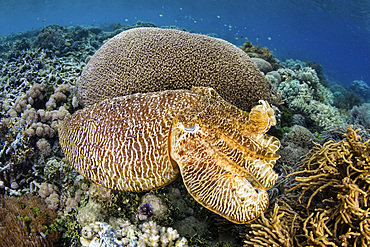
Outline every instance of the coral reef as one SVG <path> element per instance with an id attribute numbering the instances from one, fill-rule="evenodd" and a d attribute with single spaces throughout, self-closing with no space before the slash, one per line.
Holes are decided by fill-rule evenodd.
<path id="1" fill-rule="evenodd" d="M 2 118 L 1 122 L 3 126 L 2 130 L 2 134 L 5 138 L 5 142 L 3 146 L 3 152 L 1 156 L 2 164 L 8 164 L 8 166 L 4 166 L 2 175 L 0 175 L 1 179 L 6 182 L 4 186 L 9 186 L 14 177 L 21 178 L 20 175 L 24 170 L 24 176 L 22 181 L 16 181 L 19 185 L 18 190 L 33 192 L 27 181 L 31 175 L 35 178 L 34 182 L 41 181 L 39 174 L 43 175 L 46 170 L 45 167 L 48 158 L 53 154 L 60 152 L 60 147 L 55 143 L 56 139 L 56 129 L 59 121 L 69 114 L 64 105 L 68 102 L 66 94 L 69 95 L 69 90 L 70 86 L 67 84 L 62 84 L 56 87 L 54 94 L 54 88 L 48 97 L 44 97 L 45 93 L 45 87 L 41 84 L 35 83 L 22 95 L 13 99 L 14 103 L 7 112 L 9 118 Z M 63 94 L 63 100 L 46 110 L 48 102 L 56 97 Z M 63 89 L 64 94 L 59 90 Z M 37 166 L 32 163 L 38 164 Z"/>
<path id="2" fill-rule="evenodd" d="M 303 160 L 299 170 L 292 173 L 285 177 L 284 185 L 289 187 L 275 199 L 274 208 L 270 207 L 266 214 L 254 222 L 247 224 L 247 230 L 244 242 L 248 246 L 361 246 L 370 246 L 370 233 L 369 229 L 370 215 L 368 208 L 370 201 L 369 193 L 370 189 L 370 182 L 369 178 L 370 170 L 370 140 L 363 140 L 358 133 L 364 131 L 359 129 L 353 130 L 350 125 L 344 139 L 337 142 L 330 140 L 322 145 L 317 143 Z"/>
<path id="3" fill-rule="evenodd" d="M 251 60 L 255 63 L 256 63 L 258 69 L 265 74 L 266 74 L 271 71 L 272 71 L 272 67 L 270 63 L 260 58 L 258 58 L 252 57 Z"/>
<path id="4" fill-rule="evenodd" d="M 269 78 L 273 85 L 277 85 L 275 86 L 279 85 L 282 80 L 281 76 L 280 75 L 277 71 L 271 71 L 266 74 L 266 78 Z"/>
<path id="5" fill-rule="evenodd" d="M 246 224 L 247 230 L 246 237 L 244 241 L 245 245 L 243 246 L 271 246 L 276 247 L 280 246 L 287 247 L 302 246 L 297 244 L 298 242 L 296 235 L 297 228 L 299 228 L 300 216 L 290 207 L 286 204 L 278 205 L 278 203 L 275 203 L 273 209 L 270 209 L 267 213 L 267 218 L 265 215 L 261 215 L 261 217 L 254 222 Z"/>
<path id="6" fill-rule="evenodd" d="M 133 25 L 116 25 L 116 31 L 109 26 L 94 27 L 80 26 L 64 28 L 55 25 L 23 33 L 9 35 L 0 40 L 0 82 L 2 86 L 0 97 L 0 193 L 6 195 L 4 200 L 22 198 L 27 192 L 40 197 L 35 199 L 44 205 L 31 208 L 37 213 L 36 207 L 53 211 L 56 217 L 46 230 L 58 233 L 58 241 L 55 246 L 78 246 L 82 228 L 77 219 L 84 223 L 91 211 L 101 215 L 99 219 L 111 224 L 111 218 L 115 217 L 129 220 L 132 225 L 136 226 L 148 220 L 153 220 L 159 225 L 168 227 L 188 218 L 196 219 L 182 235 L 189 234 L 194 243 L 202 238 L 202 245 L 211 245 L 220 241 L 219 236 L 209 229 L 213 227 L 217 216 L 199 205 L 187 192 L 181 181 L 175 181 L 173 185 L 150 193 L 166 205 L 167 210 L 160 213 L 169 217 L 150 216 L 146 219 L 139 220 L 140 201 L 148 193 L 120 193 L 92 185 L 76 172 L 66 159 L 59 145 L 56 129 L 59 121 L 80 108 L 76 91 L 76 81 L 86 63 L 104 41 L 129 28 L 143 26 L 154 26 L 150 23 L 139 22 Z M 0 244 L 6 246 L 20 245 L 49 246 L 54 240 L 47 240 L 51 235 L 45 238 L 45 230 L 34 235 L 27 230 L 28 218 L 23 221 L 8 212 L 1 216 L 1 228 L 8 239 L 0 237 L 4 241 L 14 241 Z M 239 228 L 234 227 L 235 235 L 224 233 L 228 242 L 236 245 Z M 85 207 L 91 202 L 98 207 Z M 153 210 L 159 206 L 152 201 Z M 204 230 L 199 230 L 198 225 L 202 225 Z M 1 203 L 1 213 L 5 210 Z M 9 231 L 13 231 L 14 235 L 8 235 Z M 195 228 L 200 231 L 193 232 Z M 84 211 L 86 216 L 81 216 Z"/>
<path id="7" fill-rule="evenodd" d="M 60 50 L 64 44 L 63 39 L 62 33 L 60 32 L 66 31 L 65 28 L 61 27 L 57 25 L 49 25 L 51 26 L 47 26 L 41 30 L 40 34 L 37 37 L 35 43 L 40 47 L 45 49 L 56 50 Z"/>
<path id="8" fill-rule="evenodd" d="M 323 72 L 323 68 L 321 64 L 319 64 L 314 61 L 312 61 L 304 60 L 305 65 L 314 69 L 315 70 L 317 75 L 319 79 L 321 84 L 326 87 L 328 87 L 328 81 L 325 76 Z"/>
<path id="9" fill-rule="evenodd" d="M 281 155 L 280 159 L 278 160 L 278 164 L 282 164 L 289 167 L 295 167 L 299 163 L 300 159 L 313 147 L 312 141 L 317 141 L 317 139 L 309 130 L 302 126 L 298 125 L 294 125 L 281 141 L 281 147 L 277 153 Z M 277 168 L 279 167 L 281 166 L 277 166 Z"/>
<path id="10" fill-rule="evenodd" d="M 167 186 L 151 192 L 129 193 L 113 191 L 93 184 L 77 173 L 65 158 L 58 142 L 57 128 L 58 122 L 82 107 L 77 97 L 76 80 L 93 55 L 107 40 L 124 31 L 136 27 L 156 27 L 153 23 L 139 22 L 130 25 L 74 26 L 65 27 L 54 25 L 21 33 L 8 34 L 0 40 L 0 81 L 1 85 L 0 104 L 0 194 L 4 195 L 0 200 L 0 246 L 80 246 L 80 236 L 85 237 L 89 243 L 94 242 L 99 245 L 111 238 L 123 246 L 140 243 L 165 245 L 166 241 L 193 246 L 242 246 L 241 232 L 245 237 L 245 245 L 312 246 L 316 245 L 351 246 L 368 244 L 367 210 L 368 206 L 368 185 L 364 182 L 368 170 L 357 165 L 362 159 L 358 154 L 362 152 L 360 148 L 350 148 L 350 142 L 341 139 L 348 129 L 336 121 L 331 125 L 326 122 L 341 117 L 348 121 L 368 127 L 369 106 L 360 102 L 368 100 L 367 85 L 360 81 L 353 82 L 351 87 L 346 88 L 340 85 L 330 85 L 331 94 L 327 92 L 325 79 L 321 66 L 312 62 L 288 60 L 282 63 L 274 59 L 271 51 L 246 43 L 244 50 L 252 57 L 259 57 L 270 63 L 273 71 L 265 70 L 267 80 L 282 91 L 286 102 L 282 109 L 278 97 L 273 105 L 279 106 L 281 112 L 275 108 L 281 124 L 282 147 L 279 153 L 281 157 L 274 169 L 280 175 L 274 187 L 267 191 L 271 204 L 265 215 L 246 226 L 234 224 L 201 206 L 187 191 L 181 178 Z M 326 120 L 327 112 L 323 114 L 325 132 L 312 134 L 306 129 L 294 125 L 304 125 L 314 131 L 320 130 L 317 112 L 311 110 L 320 103 L 324 104 L 330 113 L 332 104 L 338 108 L 331 120 Z M 315 178 L 326 171 L 317 169 L 318 157 L 326 154 L 336 166 L 327 161 L 326 166 L 335 172 L 333 176 Z M 330 143 L 317 146 L 307 157 L 312 157 L 312 161 L 303 160 L 304 164 L 299 173 L 286 177 L 301 165 L 301 157 L 312 147 L 311 140 Z M 370 138 L 370 132 L 357 124 L 355 133 L 362 138 L 352 143 L 366 143 Z M 319 191 L 322 182 L 331 180 L 331 184 Z M 334 149 L 343 155 L 344 159 L 337 158 Z M 302 97 L 302 108 L 298 100 L 292 104 L 293 99 Z M 187 243 L 177 236 L 176 232 L 187 239 Z M 337 175 L 336 169 L 343 174 L 343 178 Z M 88 233 L 89 224 L 95 226 Z M 314 182 L 308 185 L 307 177 Z M 333 144 L 341 142 L 342 148 Z M 296 177 L 305 181 L 295 181 Z M 217 33 L 208 36 L 218 37 Z M 301 203 L 297 200 L 302 194 Z M 101 241 L 99 234 L 106 240 Z M 177 27 L 166 27 L 183 30 Z"/>
<path id="11" fill-rule="evenodd" d="M 349 110 L 355 106 L 359 106 L 361 104 L 361 100 L 360 97 L 353 92 L 346 92 L 343 94 L 339 94 L 338 92 L 334 92 L 334 95 L 337 95 L 337 97 L 335 97 L 333 105 L 341 109 Z"/>
<path id="12" fill-rule="evenodd" d="M 90 199 L 88 203 L 83 207 L 80 207 L 78 210 L 77 220 L 79 224 L 83 227 L 84 227 L 94 222 L 99 221 L 104 221 L 105 210 L 103 208 L 99 203 L 95 201 Z"/>
<path id="13" fill-rule="evenodd" d="M 370 129 L 370 103 L 365 103 L 359 106 L 354 106 L 350 112 L 351 116 L 351 122 L 354 124 L 359 124 L 363 126 L 368 129 Z"/>
<path id="14" fill-rule="evenodd" d="M 163 199 L 153 194 L 149 193 L 148 193 L 141 197 L 141 199 L 139 211 L 139 219 L 142 220 L 150 218 L 151 216 L 152 215 L 158 219 L 159 220 L 163 220 L 167 218 L 168 216 L 168 207 L 163 200 Z M 144 208 L 145 208 L 150 209 L 145 211 L 144 213 Z M 143 207 L 143 205 L 146 205 L 146 207 Z"/>
<path id="15" fill-rule="evenodd" d="M 352 81 L 349 88 L 355 93 L 360 96 L 363 102 L 368 102 L 370 99 L 370 89 L 369 85 L 364 82 L 365 81 L 359 80 L 355 80 L 353 81 Z"/>
<path id="16" fill-rule="evenodd" d="M 353 130 L 351 127 L 347 129 L 346 139 L 338 142 L 329 141 L 322 145 L 318 144 L 310 151 L 310 155 L 303 160 L 304 164 L 301 171 L 295 172 L 289 175 L 294 177 L 298 184 L 291 188 L 290 191 L 302 190 L 298 199 L 304 202 L 309 212 L 303 223 L 303 228 L 307 243 L 313 245 L 330 246 L 365 246 L 370 244 L 370 234 L 369 230 L 370 214 L 367 209 L 370 202 L 369 192 L 370 190 L 370 182 L 368 178 L 370 173 L 370 151 L 369 140 L 364 142 L 356 132 L 360 130 Z M 304 197 L 307 193 L 309 197 Z"/>
<path id="17" fill-rule="evenodd" d="M 346 126 L 338 126 L 340 127 L 333 128 L 325 131 L 320 134 L 321 139 L 320 143 L 324 143 L 329 141 L 331 140 L 335 142 L 337 142 L 341 141 L 347 132 L 348 127 Z M 362 141 L 366 141 L 370 139 L 370 130 L 365 128 L 364 127 L 364 126 L 358 124 L 354 124 L 351 128 L 356 129 L 356 133 L 361 137 Z"/>

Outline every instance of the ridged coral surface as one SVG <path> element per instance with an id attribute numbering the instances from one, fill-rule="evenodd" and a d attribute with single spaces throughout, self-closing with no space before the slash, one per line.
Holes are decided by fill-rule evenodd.
<path id="1" fill-rule="evenodd" d="M 178 175 L 180 170 L 185 185 L 192 196 L 205 207 L 236 223 L 243 223 L 257 218 L 268 207 L 268 196 L 265 190 L 272 187 L 277 177 L 272 168 L 279 156 L 275 153 L 281 143 L 275 138 L 264 134 L 276 122 L 273 111 L 267 102 L 261 101 L 260 105 L 255 106 L 249 114 L 227 103 L 212 88 L 193 88 L 194 91 L 184 90 L 173 90 L 143 94 L 135 94 L 106 100 L 77 112 L 63 121 L 59 128 L 60 142 L 66 156 L 72 164 L 83 176 L 104 187 L 124 191 L 142 191 L 159 188 L 173 181 Z"/>
<path id="2" fill-rule="evenodd" d="M 212 37 L 171 29 L 147 28 L 136 28 L 122 32 L 105 43 L 94 55 L 89 61 L 78 82 L 80 101 L 86 106 L 110 98 L 137 93 L 141 93 L 177 89 L 189 89 L 193 86 L 205 86 L 212 87 L 227 101 L 244 110 L 249 110 L 261 100 L 268 100 L 270 95 L 269 86 L 257 68 L 254 62 L 249 58 L 247 54 L 237 47 L 226 41 Z"/>

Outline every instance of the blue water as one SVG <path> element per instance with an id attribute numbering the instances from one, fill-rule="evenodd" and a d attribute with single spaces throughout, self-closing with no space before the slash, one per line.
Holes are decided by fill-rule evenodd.
<path id="1" fill-rule="evenodd" d="M 255 45 L 266 46 L 273 51 L 275 56 L 282 60 L 289 58 L 314 61 L 323 65 L 324 71 L 330 82 L 349 84 L 354 80 L 362 80 L 370 85 L 370 0 L 355 1 L 333 0 L 245 0 L 230 1 L 212 0 L 205 1 L 195 0 L 182 1 L 168 0 L 164 1 L 148 0 L 107 0 L 103 1 L 93 0 L 63 0 L 56 1 L 26 0 L 20 1 L 0 0 L 0 36 L 42 27 L 50 24 L 69 25 L 95 25 L 116 23 L 131 24 L 139 20 L 154 22 L 157 26 L 168 25 L 174 25 L 197 32 L 206 33 L 215 33 L 220 37 L 241 46 L 246 38 Z"/>

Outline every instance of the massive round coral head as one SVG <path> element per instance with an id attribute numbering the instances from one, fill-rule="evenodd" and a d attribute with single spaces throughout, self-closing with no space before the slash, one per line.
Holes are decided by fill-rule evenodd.
<path id="1" fill-rule="evenodd" d="M 257 105 L 259 100 L 268 100 L 270 95 L 270 87 L 253 62 L 244 51 L 230 43 L 221 39 L 172 29 L 148 28 L 136 28 L 122 32 L 106 42 L 94 55 L 89 61 L 78 82 L 78 86 L 80 102 L 84 105 L 91 105 L 105 99 L 132 94 L 176 89 L 190 89 L 194 86 L 206 86 L 214 88 L 225 100 L 244 110 L 250 110 L 252 106 Z"/>

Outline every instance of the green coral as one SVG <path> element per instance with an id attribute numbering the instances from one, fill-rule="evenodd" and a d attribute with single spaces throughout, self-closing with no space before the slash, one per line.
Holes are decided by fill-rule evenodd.
<path id="1" fill-rule="evenodd" d="M 293 119 L 293 115 L 289 109 L 287 107 L 283 106 L 279 109 L 281 110 L 280 125 L 282 128 L 291 126 L 291 123 Z"/>

